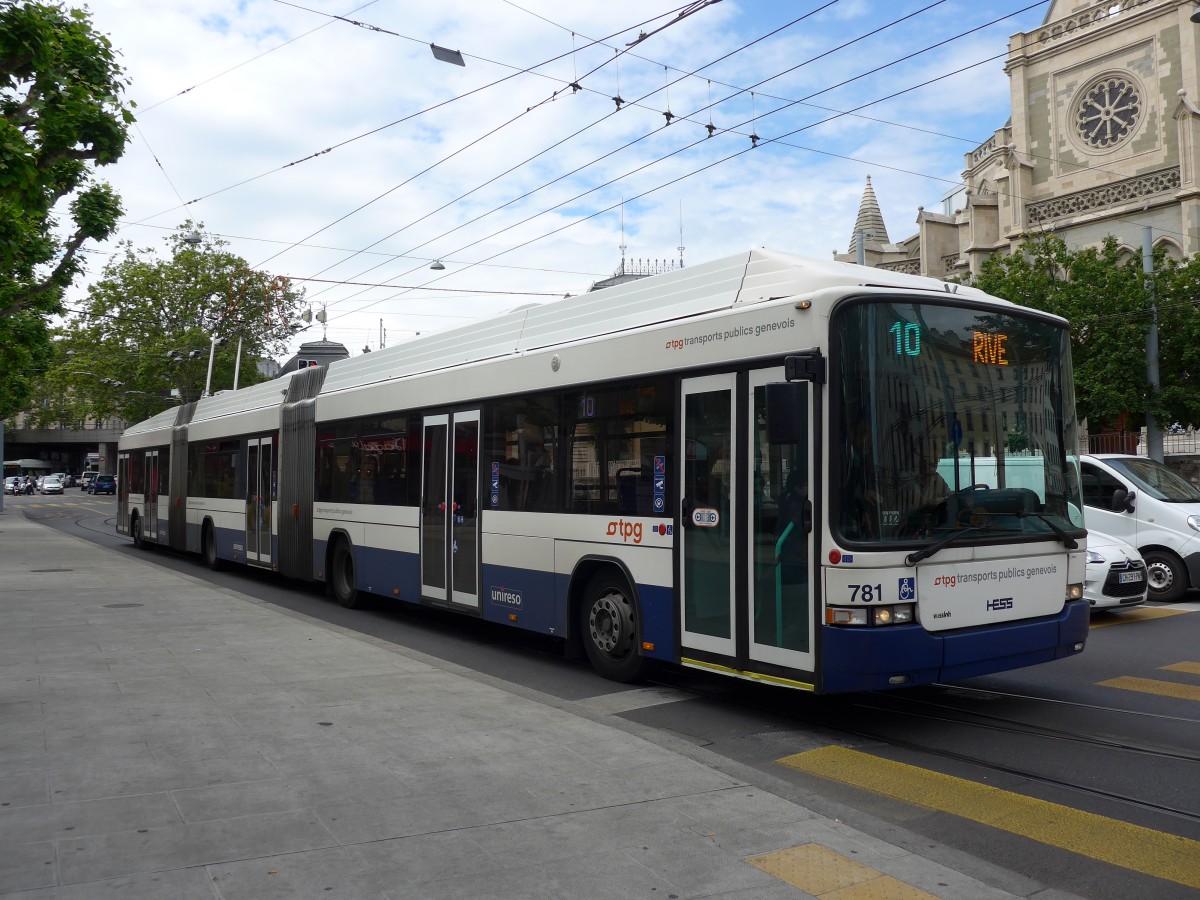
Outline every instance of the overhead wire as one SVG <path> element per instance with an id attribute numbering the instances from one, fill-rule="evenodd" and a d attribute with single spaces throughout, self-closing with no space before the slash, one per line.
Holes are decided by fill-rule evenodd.
<path id="1" fill-rule="evenodd" d="M 536 104 L 519 113 L 450 153 L 444 156 L 398 184 L 305 237 L 300 241 L 306 241 L 361 211 L 416 179 L 426 174 L 474 146 L 498 133 L 527 115 L 536 108 Z M 652 17 L 627 28 L 622 29 L 614 34 L 622 34 L 662 18 L 665 14 Z M 708 0 L 703 0 L 700 4 L 693 3 L 685 5 L 679 15 L 688 15 L 707 4 Z M 612 60 L 600 63 L 582 77 L 586 78 L 605 67 L 608 63 L 617 60 L 625 51 L 618 51 Z M 285 253 L 292 248 L 286 248 L 257 263 L 257 268 Z M 667 24 L 668 26 L 679 20 L 678 17 Z M 561 59 L 564 53 L 552 59 Z M 470 92 L 459 97 L 468 96 Z M 538 67 L 547 64 L 542 62 Z"/>
<path id="2" fill-rule="evenodd" d="M 620 112 L 620 106 L 605 115 L 551 144 L 468 191 L 446 202 L 400 228 L 366 246 L 359 252 L 364 252 L 416 225 L 428 218 L 490 185 L 560 146 L 613 117 Z M 824 5 L 805 14 L 759 37 L 752 41 L 726 53 L 702 67 L 698 71 L 720 62 L 761 42 L 835 4 L 841 0 L 830 0 Z M 520 196 L 509 201 L 466 223 L 462 227 L 471 224 L 483 217 L 491 214 L 533 194 L 542 189 L 581 170 L 577 169 Z M 351 255 L 330 265 L 315 274 L 321 274 L 338 265 L 345 263 L 358 254 L 353 252 Z M 629 102 L 636 104 L 659 91 L 655 89 L 637 100 Z M 611 152 L 587 164 L 591 165 L 611 154 Z M 637 141 L 627 144 L 619 150 L 632 145 Z M 359 275 L 366 274 L 360 271 Z M 946 0 L 938 0 L 939 3 Z M 575 83 L 579 83 L 578 77 Z"/>
<path id="3" fill-rule="evenodd" d="M 897 59 L 881 65 L 851 78 L 846 79 L 839 83 L 815 92 L 800 100 L 791 101 L 783 106 L 777 108 L 766 113 L 761 117 L 755 113 L 751 119 L 730 128 L 720 130 L 724 132 L 736 131 L 736 129 L 748 123 L 753 123 L 758 119 L 769 115 L 773 115 L 791 107 L 798 105 L 811 98 L 846 85 L 883 70 L 892 66 L 909 60 L 921 54 L 937 48 L 962 37 L 973 33 L 1019 13 L 1027 10 L 1031 7 L 1026 7 L 1026 9 L 1006 15 L 1000 18 L 968 30 L 953 37 L 913 52 Z M 708 136 L 706 135 L 689 144 L 679 148 L 661 157 L 635 169 L 583 192 L 575 195 L 567 200 L 531 216 L 509 225 L 499 231 L 490 234 L 483 238 L 452 251 L 444 256 L 448 256 L 461 251 L 482 242 L 496 237 L 511 228 L 526 224 L 536 218 L 561 207 L 569 203 L 573 203 L 586 196 L 605 187 L 610 186 L 616 182 L 644 170 L 649 167 L 693 148 L 699 145 L 707 142 Z M 857 110 L 879 103 L 914 89 L 925 86 L 925 83 L 896 93 L 856 108 L 853 110 L 845 111 L 835 115 L 832 115 L 822 120 L 814 122 L 788 134 L 793 134 L 824 124 L 842 116 L 851 114 Z M 579 172 L 583 169 L 636 143 L 654 134 L 660 133 L 666 126 L 662 127 L 631 141 L 619 148 L 608 153 L 553 180 L 543 187 L 547 186 Z M 854 43 L 866 36 L 877 33 L 891 26 L 938 5 L 943 0 L 941 0 L 923 8 L 915 13 L 904 16 L 874 30 L 866 35 L 846 42 L 834 49 L 841 49 Z M 511 201 L 457 226 L 444 233 L 425 242 L 412 249 L 418 249 L 418 248 L 448 235 L 491 214 L 491 213 L 503 208 L 515 201 Z M 823 58 L 833 51 L 831 50 L 821 54 L 794 66 L 784 72 L 774 75 L 760 83 L 764 83 L 796 69 L 813 61 Z M 943 77 L 949 77 L 949 75 L 958 74 L 962 71 L 982 65 L 1002 57 L 1007 54 L 1000 54 L 951 73 L 946 76 L 940 76 L 938 80 Z M 524 199 L 542 188 L 540 187 L 532 191 L 527 192 L 517 199 Z M 352 277 L 360 277 L 367 272 L 379 267 L 379 265 L 376 265 Z M 395 277 L 402 277 L 406 274 L 411 274 L 412 269 Z M 696 113 L 692 113 L 681 118 L 689 119 Z M 740 92 L 747 92 L 757 85 L 747 88 Z M 411 248 L 410 250 L 401 255 L 406 255 L 412 252 Z M 728 157 L 725 159 L 730 159 L 735 157 Z M 751 142 L 753 146 L 755 142 Z"/>
<path id="4" fill-rule="evenodd" d="M 525 74 L 532 74 L 550 78 L 535 70 L 568 56 L 565 52 L 523 69 L 507 66 L 515 70 L 503 77 L 417 111 L 281 165 L 186 202 L 183 206 L 194 204 L 325 155 L 350 144 L 497 86 Z M 603 40 L 619 35 L 686 7 L 685 5 L 615 32 Z M 135 224 L 141 223 L 181 208 L 177 206 L 144 217 Z M 416 39 L 381 28 L 374 28 L 373 30 L 412 41 Z M 290 3 L 285 4 L 334 19 L 339 17 Z M 465 53 L 466 58 L 478 58 L 484 61 L 492 61 Z M 274 0 L 282 4 L 286 0 Z M 561 83 L 562 79 L 551 79 Z"/>
<path id="5" fill-rule="evenodd" d="M 717 166 L 726 163 L 758 148 L 769 145 L 835 118 L 831 117 L 821 122 L 803 126 L 773 138 L 760 138 L 760 142 L 700 167 L 671 180 L 613 204 L 489 256 L 477 262 L 489 262 L 498 257 L 517 250 L 612 211 L 625 204 L 657 192 Z M 921 88 L 993 61 L 1000 56 L 993 56 L 906 88 L 891 93 L 858 106 L 855 110 L 866 108 Z M 517 224 L 522 224 L 589 193 L 615 182 L 618 178 L 590 190 L 549 210 L 538 213 Z M 490 239 L 509 229 L 507 228 L 472 242 L 450 252 L 457 253 Z M 352 312 L 359 313 L 402 295 L 397 294 L 382 298 Z M 627 177 L 688 148 L 682 148 L 665 157 L 655 160 L 620 177 Z M 475 263 L 466 263 L 460 271 L 464 271 L 473 267 Z M 416 270 L 411 270 L 396 276 L 401 277 Z M 436 281 L 448 276 L 441 276 L 430 281 Z M 358 295 L 351 295 L 340 302 Z M 348 312 L 336 317 L 352 314 Z"/>
<path id="6" fill-rule="evenodd" d="M 302 39 L 333 24 L 332 20 L 268 49 L 179 91 L 149 106 L 139 108 L 140 113 L 144 114 L 189 93 L 197 88 L 216 80 L 238 69 Z M 375 4 L 379 0 L 370 0 L 350 12 L 356 12 Z M 276 0 L 277 3 L 285 0 Z"/>

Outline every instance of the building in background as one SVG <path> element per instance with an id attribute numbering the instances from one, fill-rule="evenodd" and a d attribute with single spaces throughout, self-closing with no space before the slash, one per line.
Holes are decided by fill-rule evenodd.
<path id="1" fill-rule="evenodd" d="M 1111 234 L 1131 255 L 1141 253 L 1143 226 L 1151 226 L 1154 244 L 1178 259 L 1200 251 L 1200 77 L 1196 68 L 1200 26 L 1189 21 L 1198 6 L 1192 0 L 1054 0 L 1041 27 L 1011 37 L 1005 69 L 1010 81 L 1011 118 L 964 158 L 963 185 L 943 196 L 940 211 L 917 210 L 917 233 L 895 244 L 889 242 L 869 176 L 848 253 L 834 255 L 839 261 L 857 261 L 857 232 L 871 233 L 862 246 L 866 265 L 950 279 L 964 279 L 977 274 L 988 255 L 1012 252 L 1026 237 L 1051 231 L 1072 247 L 1095 245 Z"/>

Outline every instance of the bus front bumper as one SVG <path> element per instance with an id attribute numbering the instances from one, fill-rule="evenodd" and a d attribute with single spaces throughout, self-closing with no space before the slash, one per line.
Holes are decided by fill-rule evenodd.
<path id="1" fill-rule="evenodd" d="M 1088 634 L 1090 612 L 1087 600 L 1069 601 L 1058 615 L 946 632 L 928 632 L 919 624 L 870 628 L 823 626 L 821 638 L 820 691 L 829 693 L 888 689 L 963 679 L 1038 664 L 1072 656 L 1080 652 Z"/>

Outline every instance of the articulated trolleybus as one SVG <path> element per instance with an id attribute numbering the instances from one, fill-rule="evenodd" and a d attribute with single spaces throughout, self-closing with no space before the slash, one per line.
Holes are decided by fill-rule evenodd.
<path id="1" fill-rule="evenodd" d="M 563 638 L 607 677 L 630 681 L 656 660 L 816 692 L 860 691 L 957 679 L 1055 660 L 1082 651 L 1090 617 L 1082 593 L 1085 548 L 1068 332 L 1065 321 L 937 280 L 756 250 L 745 254 L 533 307 L 175 408 L 126 430 L 119 444 L 118 530 L 140 543 L 199 553 L 211 568 L 234 562 L 320 583 L 347 608 L 366 596 L 438 607 Z"/>

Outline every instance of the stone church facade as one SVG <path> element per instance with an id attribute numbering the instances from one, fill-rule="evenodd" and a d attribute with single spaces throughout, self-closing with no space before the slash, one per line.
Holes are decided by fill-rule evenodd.
<path id="1" fill-rule="evenodd" d="M 1052 231 L 1074 248 L 1097 244 L 1111 233 L 1131 255 L 1141 253 L 1143 226 L 1152 226 L 1153 241 L 1178 258 L 1200 252 L 1200 77 L 1196 68 L 1200 27 L 1189 19 L 1198 9 L 1194 0 L 1054 0 L 1041 27 L 1011 37 L 1005 69 L 1010 81 L 1011 120 L 964 157 L 963 185 L 945 196 L 940 212 L 918 209 L 916 234 L 897 243 L 890 243 L 869 177 L 847 254 L 834 254 L 837 260 L 855 262 L 859 234 L 867 234 L 862 246 L 866 265 L 959 280 L 978 274 L 982 262 L 991 254 L 1013 252 L 1026 237 Z"/>

